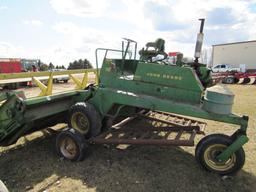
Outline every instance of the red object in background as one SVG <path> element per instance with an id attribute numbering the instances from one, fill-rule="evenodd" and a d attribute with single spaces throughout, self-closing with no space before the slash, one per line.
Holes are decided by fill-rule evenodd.
<path id="1" fill-rule="evenodd" d="M 170 52 L 169 51 L 168 56 L 172 57 L 177 56 L 177 54 L 180 52 Z"/>
<path id="2" fill-rule="evenodd" d="M 37 72 L 38 71 L 36 67 L 34 66 L 36 65 L 32 65 L 32 70 L 33 72 Z"/>
<path id="3" fill-rule="evenodd" d="M 0 73 L 20 73 L 22 71 L 21 62 L 19 59 L 0 59 Z"/>

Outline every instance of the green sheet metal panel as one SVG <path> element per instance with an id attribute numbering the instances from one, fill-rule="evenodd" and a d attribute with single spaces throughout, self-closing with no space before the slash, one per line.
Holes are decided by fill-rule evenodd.
<path id="1" fill-rule="evenodd" d="M 166 65 L 155 63 L 146 63 L 140 62 L 137 68 L 134 78 L 134 80 L 138 80 L 140 81 L 147 82 L 164 85 L 177 88 L 191 90 L 191 91 L 200 92 L 204 89 L 203 88 L 199 80 L 194 72 L 191 68 Z"/>
<path id="2" fill-rule="evenodd" d="M 47 125 L 44 118 L 50 118 L 56 115 L 60 114 L 69 110 L 70 106 L 77 102 L 85 101 L 91 95 L 91 91 L 87 90 L 81 90 L 79 91 L 73 91 L 60 93 L 55 95 L 39 97 L 27 99 L 21 98 L 15 92 L 8 97 L 6 102 L 3 103 L 0 107 L 0 145 L 3 143 L 8 143 L 23 135 L 26 133 L 38 126 L 41 122 Z"/>
<path id="3" fill-rule="evenodd" d="M 134 63 L 130 62 L 124 63 L 124 71 L 120 70 L 121 65 L 119 60 L 114 60 L 106 59 L 103 66 L 101 70 L 100 85 L 102 87 L 106 87 L 133 92 L 137 94 L 142 94 L 154 96 L 161 98 L 190 103 L 200 103 L 202 98 L 203 88 L 194 71 L 189 68 L 183 67 L 179 67 L 163 65 L 153 63 L 135 62 Z M 125 66 L 133 64 L 132 70 L 126 70 L 131 68 Z"/>
<path id="4" fill-rule="evenodd" d="M 94 96 L 88 101 L 91 103 L 98 109 L 102 116 L 106 115 L 111 108 L 114 104 L 126 105 L 130 106 L 146 108 L 148 109 L 167 112 L 182 115 L 212 120 L 222 122 L 240 125 L 245 131 L 248 124 L 248 117 L 241 117 L 234 114 L 223 115 L 219 114 L 213 113 L 208 112 L 202 109 L 200 104 L 196 105 L 197 104 L 188 104 L 180 102 L 177 102 L 152 96 L 133 93 L 110 88 L 99 88 L 96 92 Z"/>

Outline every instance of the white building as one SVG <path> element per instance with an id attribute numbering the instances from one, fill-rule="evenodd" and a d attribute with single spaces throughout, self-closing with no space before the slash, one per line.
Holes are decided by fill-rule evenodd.
<path id="1" fill-rule="evenodd" d="M 243 64 L 244 64 L 246 69 L 250 71 L 252 70 L 256 71 L 256 40 L 252 41 L 236 42 L 232 43 L 222 44 L 213 45 L 212 54 L 212 61 L 213 65 L 222 64 L 228 64 L 232 67 L 240 67 L 242 63 Z"/>

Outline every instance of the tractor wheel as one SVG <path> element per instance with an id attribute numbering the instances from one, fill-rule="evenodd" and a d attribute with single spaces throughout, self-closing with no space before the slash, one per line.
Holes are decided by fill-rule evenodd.
<path id="1" fill-rule="evenodd" d="M 219 162 L 216 158 L 219 154 L 225 150 L 228 146 L 232 144 L 232 140 L 229 136 L 221 134 L 213 134 L 203 138 L 198 144 L 196 147 L 196 149 L 195 153 L 196 159 L 202 167 L 208 171 L 216 173 L 220 175 L 230 175 L 234 174 L 242 168 L 245 162 L 245 154 L 243 148 L 240 148 L 239 150 L 232 154 L 230 158 L 225 162 Z"/>
<path id="2" fill-rule="evenodd" d="M 88 138 L 99 135 L 100 134 L 102 125 L 101 120 L 101 118 L 98 112 L 92 104 L 82 102 L 78 102 L 80 103 L 77 103 L 70 108 L 68 119 L 68 123 L 69 127 L 73 128 L 83 135 L 87 138 Z"/>
<path id="3" fill-rule="evenodd" d="M 88 147 L 84 138 L 85 137 L 73 129 L 65 129 L 57 135 L 56 142 L 56 150 L 58 154 L 68 160 L 75 161 L 80 161 L 84 159 L 86 152 L 86 150 Z"/>

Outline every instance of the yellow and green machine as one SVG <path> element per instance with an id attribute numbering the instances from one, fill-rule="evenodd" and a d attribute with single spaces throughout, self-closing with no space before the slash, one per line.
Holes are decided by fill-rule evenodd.
<path id="1" fill-rule="evenodd" d="M 195 156 L 200 165 L 207 170 L 223 175 L 235 173 L 241 169 L 245 161 L 245 154 L 242 147 L 248 140 L 246 134 L 248 122 L 248 117 L 235 115 L 231 111 L 234 95 L 225 88 L 220 86 L 213 86 L 211 72 L 205 65 L 198 62 L 202 45 L 204 20 L 202 18 L 195 54 L 195 61 L 191 63 L 184 63 L 177 65 L 171 65 L 165 61 L 166 55 L 164 51 L 164 40 L 159 39 L 146 45 L 146 48 L 139 51 L 140 59 L 137 59 L 137 43 L 129 38 L 123 41 L 121 50 L 97 48 L 96 53 L 97 70 L 91 71 L 96 73 L 97 83 L 88 85 L 86 75 L 82 82 L 73 78 L 80 89 L 56 94 L 51 94 L 52 75 L 61 74 L 65 72 L 51 72 L 48 82 L 51 88 L 40 84 L 42 91 L 39 97 L 26 99 L 21 91 L 3 92 L 0 96 L 1 103 L 0 110 L 0 142 L 2 146 L 13 144 L 23 135 L 63 122 L 68 124 L 68 128 L 59 133 L 56 138 L 56 151 L 65 158 L 74 161 L 82 160 L 89 144 L 133 144 L 156 145 L 193 146 L 196 134 L 203 134 L 204 123 L 189 117 L 212 120 L 241 126 L 231 136 L 220 134 L 212 134 L 204 137 L 196 146 Z M 126 126 L 128 122 L 133 120 L 139 118 L 154 122 L 151 127 L 145 128 Z M 99 53 L 104 53 L 101 69 L 98 70 Z M 112 58 L 108 56 L 113 52 L 119 54 L 121 58 Z M 190 134 L 188 139 L 182 139 L 182 133 Z M 174 138 L 169 138 L 170 133 L 178 133 Z M 134 52 L 130 51 L 133 47 Z"/>

